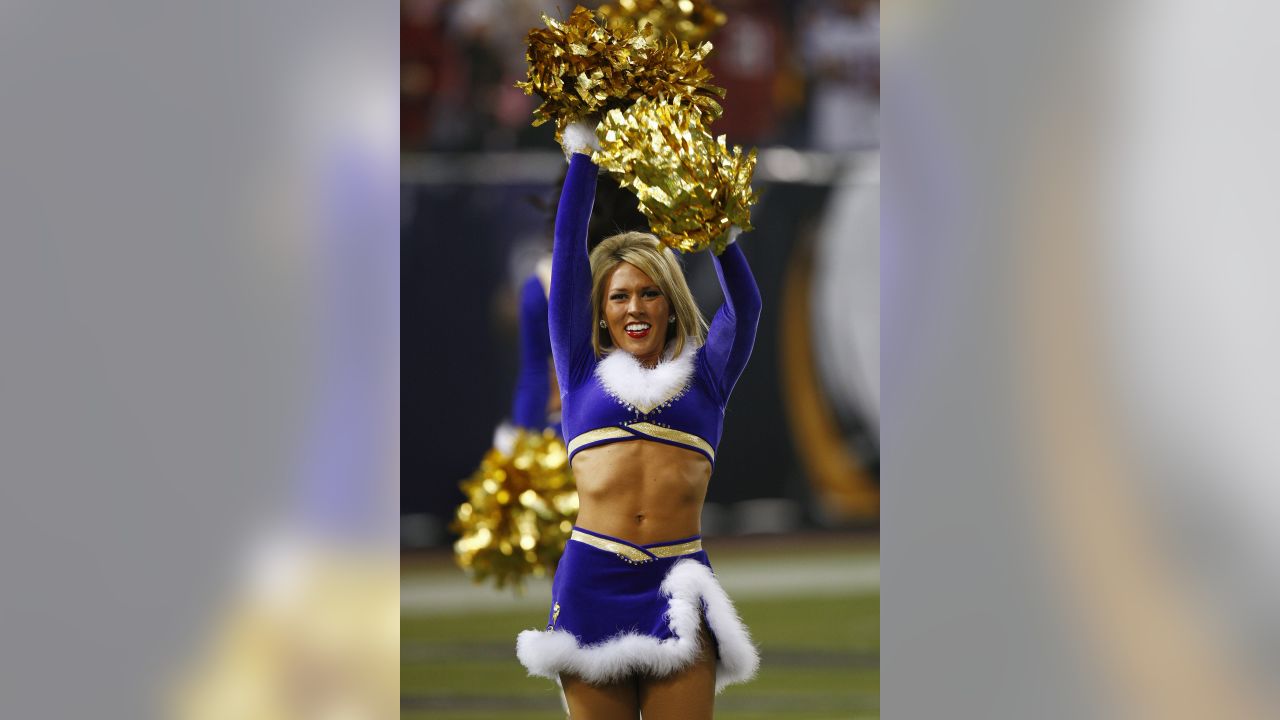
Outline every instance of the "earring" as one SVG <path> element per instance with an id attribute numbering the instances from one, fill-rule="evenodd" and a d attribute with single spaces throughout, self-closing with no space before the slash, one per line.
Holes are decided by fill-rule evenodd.
<path id="1" fill-rule="evenodd" d="M 676 317 L 674 314 L 669 317 L 669 321 L 670 323 L 674 323 L 676 321 Z"/>
<path id="2" fill-rule="evenodd" d="M 602 319 L 599 324 L 602 329 L 607 329 L 607 321 Z"/>

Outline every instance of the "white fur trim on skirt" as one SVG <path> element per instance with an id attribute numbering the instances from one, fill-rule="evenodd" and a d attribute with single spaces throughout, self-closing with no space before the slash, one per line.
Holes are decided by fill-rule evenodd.
<path id="1" fill-rule="evenodd" d="M 756 674 L 759 664 L 758 652 L 731 601 L 709 568 L 695 560 L 682 560 L 674 565 L 662 582 L 661 591 L 669 600 L 667 620 L 675 636 L 664 640 L 635 633 L 625 633 L 598 644 L 581 648 L 574 635 L 564 630 L 528 630 L 520 633 L 517 640 L 517 656 L 531 675 L 558 680 L 559 674 L 565 673 L 595 684 L 605 684 L 639 674 L 661 677 L 677 672 L 690 665 L 700 654 L 701 605 L 706 604 L 706 619 L 717 642 L 719 655 L 716 682 L 717 693 L 728 685 L 748 681 Z"/>

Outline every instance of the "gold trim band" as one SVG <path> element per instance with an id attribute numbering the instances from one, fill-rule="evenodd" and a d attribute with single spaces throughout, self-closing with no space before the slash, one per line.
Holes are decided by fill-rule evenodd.
<path id="1" fill-rule="evenodd" d="M 639 549 L 629 545 L 608 540 L 576 530 L 571 532 L 570 539 L 584 543 L 605 551 L 614 553 L 633 562 L 647 562 L 653 560 L 652 556 Z"/>
<path id="2" fill-rule="evenodd" d="M 702 544 L 700 539 L 678 544 L 642 549 L 623 543 L 609 540 L 577 530 L 572 530 L 570 539 L 616 554 L 623 558 L 636 563 L 650 562 L 656 558 L 669 558 L 698 552 L 702 550 Z"/>
<path id="3" fill-rule="evenodd" d="M 638 432 L 660 439 L 678 443 L 692 448 L 696 448 L 707 454 L 714 462 L 714 451 L 710 444 L 696 435 L 668 428 L 645 422 L 630 424 L 628 427 Z"/>
<path id="4" fill-rule="evenodd" d="M 584 445 L 607 439 L 626 439 L 635 438 L 634 434 L 620 427 L 608 427 L 584 432 L 573 438 L 567 445 L 567 452 L 571 455 Z"/>
<path id="5" fill-rule="evenodd" d="M 604 440 L 642 439 L 646 436 L 679 444 L 705 453 L 713 463 L 716 454 L 709 443 L 695 435 L 645 422 L 640 422 L 624 426 L 602 428 L 581 433 L 570 441 L 567 446 L 568 455 L 572 455 L 583 446 Z"/>
<path id="6" fill-rule="evenodd" d="M 657 557 L 664 558 L 675 557 L 698 552 L 703 550 L 701 540 L 695 540 L 689 542 L 666 546 L 652 547 L 646 549 Z"/>

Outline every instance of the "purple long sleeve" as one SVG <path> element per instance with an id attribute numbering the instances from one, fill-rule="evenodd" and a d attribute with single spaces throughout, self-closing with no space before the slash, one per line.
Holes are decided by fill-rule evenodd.
<path id="1" fill-rule="evenodd" d="M 562 397 L 590 376 L 595 360 L 592 346 L 591 275 L 587 246 L 587 233 L 594 201 L 598 169 L 586 155 L 575 153 L 571 158 L 556 217 L 548 319 L 551 347 Z"/>
<path id="2" fill-rule="evenodd" d="M 629 400 L 626 383 L 614 384 L 604 378 L 594 381 L 597 364 L 592 341 L 591 274 L 587 245 L 588 224 L 593 207 L 598 170 L 587 155 L 575 154 L 571 160 L 557 212 L 548 317 L 552 352 L 560 387 L 564 435 L 571 462 L 576 453 L 601 444 L 640 439 L 685 447 L 706 457 L 713 464 L 723 429 L 725 403 L 750 357 L 761 312 L 760 294 L 741 249 L 734 244 L 713 261 L 726 299 L 710 324 L 707 343 L 697 351 L 695 378 L 666 402 L 646 409 Z"/>
<path id="3" fill-rule="evenodd" d="M 519 320 L 520 366 L 515 389 L 511 419 L 516 426 L 540 431 L 547 426 L 547 407 L 550 390 L 548 366 L 551 350 L 548 326 L 548 302 L 537 274 L 528 278 L 521 290 Z"/>
<path id="4" fill-rule="evenodd" d="M 725 300 L 710 324 L 704 352 L 706 367 L 723 406 L 744 369 L 752 351 L 762 308 L 761 296 L 744 254 L 739 246 L 735 243 L 728 246 L 722 254 L 714 257 L 715 267 Z"/>

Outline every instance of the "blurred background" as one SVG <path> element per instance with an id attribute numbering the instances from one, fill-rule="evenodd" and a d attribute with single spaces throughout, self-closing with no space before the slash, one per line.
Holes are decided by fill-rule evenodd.
<path id="1" fill-rule="evenodd" d="M 740 240 L 760 287 L 765 307 L 752 359 L 734 392 L 702 523 L 712 562 L 763 648 L 761 680 L 720 697 L 718 717 L 822 718 L 875 716 L 878 708 L 879 344 L 879 4 L 861 1 L 762 2 L 735 0 L 715 3 L 728 22 L 710 36 L 713 83 L 727 89 L 723 115 L 710 129 L 731 143 L 760 149 L 753 187 L 762 195 L 751 216 L 756 229 Z M 515 633 L 541 624 L 549 601 L 549 581 L 532 581 L 521 595 L 471 583 L 452 562 L 450 520 L 464 498 L 457 484 L 476 470 L 500 423 L 510 418 L 519 356 L 517 313 L 519 289 L 551 247 L 553 214 L 566 164 L 550 126 L 530 127 L 538 100 L 513 86 L 525 77 L 526 34 L 547 14 L 560 19 L 573 7 L 544 2 L 404 0 L 401 4 L 401 207 L 403 383 L 402 427 L 413 440 L 402 448 L 402 692 L 405 717 L 550 718 L 562 713 L 552 684 L 525 676 L 514 656 Z M 648 229 L 629 192 L 601 180 L 590 234 L 593 241 L 625 229 Z M 723 300 L 709 256 L 681 258 L 703 315 L 710 318 Z"/>

